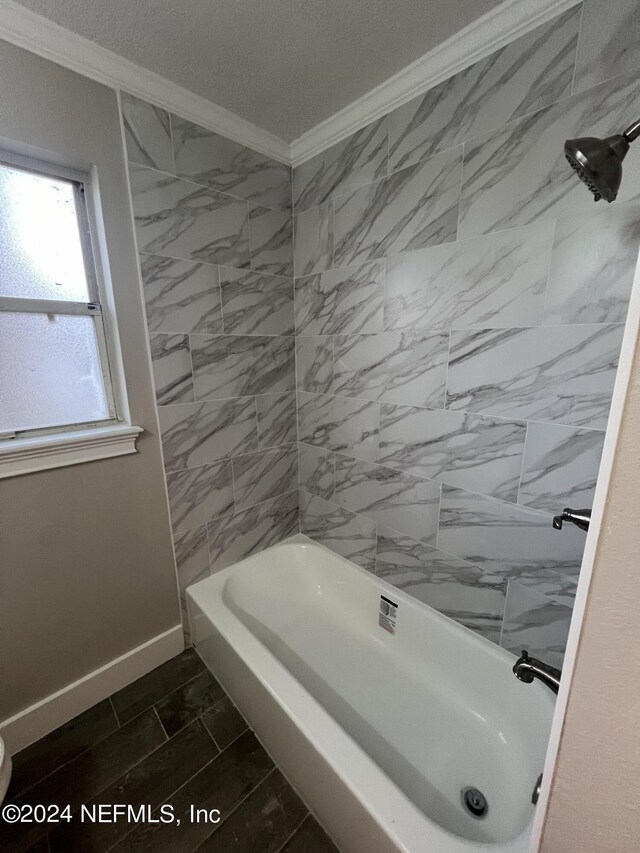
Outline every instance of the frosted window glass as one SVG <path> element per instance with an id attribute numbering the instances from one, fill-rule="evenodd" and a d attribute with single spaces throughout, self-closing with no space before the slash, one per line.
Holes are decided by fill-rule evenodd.
<path id="1" fill-rule="evenodd" d="M 108 419 L 109 415 L 100 365 L 93 318 L 89 316 L 0 313 L 0 430 L 20 430 L 82 423 Z"/>
<path id="2" fill-rule="evenodd" d="M 72 183 L 59 179 L 38 175 L 0 164 L 0 296 L 91 302 L 88 289 Z"/>

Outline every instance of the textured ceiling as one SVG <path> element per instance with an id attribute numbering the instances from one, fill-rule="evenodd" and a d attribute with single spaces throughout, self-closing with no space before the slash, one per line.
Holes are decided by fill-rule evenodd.
<path id="1" fill-rule="evenodd" d="M 289 141 L 362 95 L 495 6 L 500 0 L 20 0 L 22 5 L 152 71 L 220 105 Z"/>

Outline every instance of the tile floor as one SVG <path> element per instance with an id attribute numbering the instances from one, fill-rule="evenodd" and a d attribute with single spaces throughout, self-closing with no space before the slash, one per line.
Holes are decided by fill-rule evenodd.
<path id="1" fill-rule="evenodd" d="M 71 805 L 71 822 L 5 824 L 0 818 L 0 849 L 5 853 L 85 853 L 156 851 L 163 853 L 279 853 L 339 853 L 274 765 L 216 680 L 211 676 L 194 650 L 189 649 L 14 756 L 14 773 L 5 803 Z M 170 805 L 181 822 L 168 823 L 80 822 L 80 805 L 105 804 L 150 805 L 152 819 L 159 815 L 161 804 Z M 217 825 L 189 821 L 189 806 L 204 809 L 220 809 L 222 822 Z"/>

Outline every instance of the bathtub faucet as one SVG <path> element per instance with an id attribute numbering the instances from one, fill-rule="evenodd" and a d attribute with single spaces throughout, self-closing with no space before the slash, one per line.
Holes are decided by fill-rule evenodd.
<path id="1" fill-rule="evenodd" d="M 558 694 L 561 674 L 561 670 L 555 668 L 537 659 L 530 657 L 527 650 L 522 650 L 522 654 L 513 667 L 513 672 L 518 679 L 525 683 L 532 683 L 536 678 L 543 682 L 554 694 Z"/>

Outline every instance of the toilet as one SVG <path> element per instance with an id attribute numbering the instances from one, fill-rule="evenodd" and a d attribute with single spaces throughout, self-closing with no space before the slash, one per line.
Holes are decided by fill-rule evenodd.
<path id="1" fill-rule="evenodd" d="M 8 753 L 5 746 L 4 741 L 0 737 L 0 804 L 1 804 L 8 788 L 11 775 L 12 764 L 11 757 Z"/>

